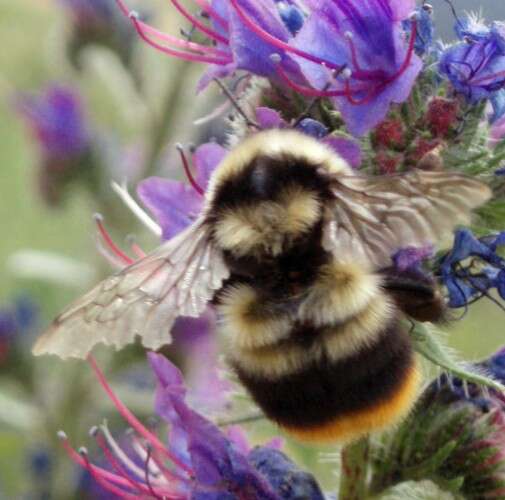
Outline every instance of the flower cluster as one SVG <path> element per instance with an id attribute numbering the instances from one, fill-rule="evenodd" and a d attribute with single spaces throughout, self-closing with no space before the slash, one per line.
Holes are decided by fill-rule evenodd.
<path id="1" fill-rule="evenodd" d="M 91 429 L 90 433 L 103 453 L 104 465 L 96 465 L 91 463 L 87 449 L 82 447 L 77 452 L 72 448 L 66 435 L 62 430 L 58 434 L 68 455 L 89 473 L 103 489 L 121 498 L 159 498 L 207 500 L 235 500 L 239 499 L 292 500 L 303 498 L 309 500 L 323 500 L 323 495 L 313 476 L 301 470 L 273 445 L 251 449 L 244 441 L 239 428 L 230 428 L 226 434 L 204 417 L 190 408 L 185 401 L 186 393 L 181 372 L 162 355 L 151 353 L 147 356 L 157 381 L 155 400 L 155 412 L 170 426 L 168 443 L 163 443 L 158 436 L 139 421 L 114 393 L 94 360 L 89 360 L 102 386 L 121 415 L 132 426 L 128 446 L 122 447 L 113 437 L 106 424 Z"/>
<path id="2" fill-rule="evenodd" d="M 476 102 L 485 98 L 490 98 L 505 86 L 505 24 L 496 22 L 489 27 L 476 17 L 468 17 L 457 26 L 457 33 L 462 41 L 448 48 L 442 55 L 440 61 L 440 72 L 450 80 L 456 91 L 461 93 L 472 102 Z"/>
<path id="3" fill-rule="evenodd" d="M 361 136 L 385 118 L 391 104 L 406 101 L 423 64 L 414 51 L 417 37 L 417 24 L 416 15 L 411 19 L 410 38 L 401 25 L 414 11 L 415 1 L 400 2 L 371 0 L 364 2 L 338 0 L 330 4 L 307 2 L 308 13 L 298 9 L 296 5 L 268 0 L 257 2 L 198 2 L 210 23 L 205 24 L 194 16 L 177 1 L 172 1 L 175 8 L 212 43 L 196 43 L 172 37 L 141 21 L 135 13 L 131 13 L 123 0 L 117 0 L 120 7 L 131 19 L 140 36 L 152 46 L 170 55 L 193 61 L 209 63 L 210 67 L 200 83 L 202 89 L 212 78 L 229 76 L 237 70 L 268 78 L 274 83 L 306 96 L 329 97 L 341 113 L 350 132 Z"/>

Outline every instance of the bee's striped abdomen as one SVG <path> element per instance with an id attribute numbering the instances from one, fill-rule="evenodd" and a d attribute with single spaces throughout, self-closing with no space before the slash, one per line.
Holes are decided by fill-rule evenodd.
<path id="1" fill-rule="evenodd" d="M 229 358 L 239 378 L 266 415 L 292 434 L 304 440 L 349 440 L 372 431 L 380 430 L 397 421 L 409 411 L 417 395 L 419 377 L 409 336 L 399 325 L 399 314 L 392 302 L 382 289 L 378 277 L 365 273 L 360 267 L 330 263 L 321 267 L 316 280 L 294 312 L 292 308 L 276 308 L 274 314 L 268 299 L 251 286 L 232 287 L 226 295 L 222 305 L 225 335 L 229 343 Z"/>
<path id="2" fill-rule="evenodd" d="M 289 432 L 305 440 L 347 440 L 372 431 L 382 429 L 398 420 L 408 411 L 416 395 L 418 378 L 414 357 L 407 334 L 393 324 L 379 334 L 375 343 L 344 359 L 336 361 L 330 361 L 325 353 L 297 371 L 274 378 L 267 377 L 251 372 L 244 367 L 239 356 L 233 363 L 239 378 L 268 417 L 275 421 Z M 283 355 L 281 351 L 283 347 L 279 347 L 279 356 Z"/>

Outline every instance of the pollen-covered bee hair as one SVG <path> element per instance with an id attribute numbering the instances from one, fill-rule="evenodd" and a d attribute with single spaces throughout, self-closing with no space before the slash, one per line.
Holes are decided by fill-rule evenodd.
<path id="1" fill-rule="evenodd" d="M 52 353 L 63 357 L 85 357 L 98 342 L 122 347 L 139 336 L 145 346 L 154 349 L 170 342 L 170 328 L 177 316 L 199 316 L 210 301 L 217 306 L 222 319 L 222 330 L 231 366 L 265 414 L 294 435 L 307 440 L 350 439 L 392 424 L 408 412 L 415 400 L 420 378 L 409 337 L 400 320 L 406 315 L 421 320 L 437 320 L 442 314 L 441 298 L 432 283 L 396 277 L 387 271 L 391 264 L 390 256 L 399 248 L 443 241 L 458 223 L 468 223 L 472 209 L 489 200 L 490 190 L 480 182 L 457 173 L 414 170 L 403 174 L 380 177 L 367 177 L 354 173 L 342 159 L 320 142 L 295 131 L 275 130 L 257 133 L 234 148 L 216 169 L 210 181 L 203 212 L 193 225 L 146 257 L 102 282 L 61 314 L 34 347 L 35 354 Z"/>

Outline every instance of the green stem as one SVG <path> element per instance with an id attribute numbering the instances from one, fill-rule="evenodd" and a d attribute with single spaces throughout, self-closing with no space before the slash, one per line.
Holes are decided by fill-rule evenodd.
<path id="1" fill-rule="evenodd" d="M 183 95 L 186 91 L 185 81 L 192 66 L 188 61 L 180 61 L 174 69 L 174 78 L 170 80 L 169 86 L 162 104 L 160 114 L 156 113 L 153 119 L 150 135 L 151 139 L 144 170 L 144 177 L 149 177 L 155 173 L 159 156 L 165 144 L 174 123 L 173 118 L 178 107 L 183 99 Z"/>
<path id="2" fill-rule="evenodd" d="M 219 419 L 215 422 L 218 427 L 224 427 L 232 425 L 236 425 L 254 422 L 256 421 L 263 420 L 267 417 L 261 412 L 255 412 L 250 414 L 241 416 L 241 417 Z"/>
<path id="3" fill-rule="evenodd" d="M 342 462 L 341 471 L 342 469 L 339 496 L 339 500 L 364 500 L 367 496 L 367 483 L 369 452 L 369 443 L 368 438 L 363 438 L 358 441 L 352 443 L 344 447 L 341 452 Z"/>

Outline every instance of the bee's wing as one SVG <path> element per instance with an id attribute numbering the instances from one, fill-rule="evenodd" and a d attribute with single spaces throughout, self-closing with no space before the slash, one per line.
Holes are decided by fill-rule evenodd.
<path id="1" fill-rule="evenodd" d="M 96 343 L 113 345 L 118 349 L 133 341 L 137 335 L 141 337 L 144 346 L 154 349 L 171 342 L 170 329 L 177 316 L 199 316 L 229 273 L 220 252 L 210 241 L 208 228 L 201 218 L 179 235 L 162 245 L 147 256 L 118 273 L 107 278 L 61 313 L 36 343 L 33 349 L 34 354 L 55 354 L 62 358 L 72 357 L 85 358 Z"/>
<path id="2" fill-rule="evenodd" d="M 342 253 L 362 258 L 378 268 L 389 265 L 392 254 L 401 247 L 440 243 L 451 234 L 455 226 L 469 222 L 471 211 L 488 200 L 491 195 L 490 189 L 484 184 L 476 180 L 454 172 L 434 172 L 414 170 L 407 173 L 389 176 L 368 177 L 344 176 L 334 179 L 333 190 L 335 201 L 332 205 L 331 214 L 326 225 L 324 241 L 326 248 L 333 251 L 337 257 Z"/>

